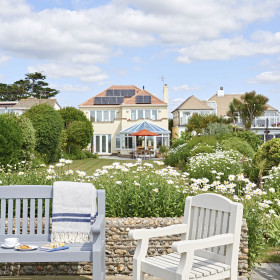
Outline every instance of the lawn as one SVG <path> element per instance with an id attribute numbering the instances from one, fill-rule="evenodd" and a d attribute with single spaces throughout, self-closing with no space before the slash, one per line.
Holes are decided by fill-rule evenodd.
<path id="1" fill-rule="evenodd" d="M 260 256 L 257 260 L 257 262 L 262 263 L 280 263 L 280 246 L 273 247 L 269 246 L 267 246 L 264 251 L 263 250 Z"/>

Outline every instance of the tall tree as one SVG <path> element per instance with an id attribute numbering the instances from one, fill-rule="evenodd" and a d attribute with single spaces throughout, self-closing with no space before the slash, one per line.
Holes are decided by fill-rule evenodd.
<path id="1" fill-rule="evenodd" d="M 24 81 L 26 84 L 26 88 L 30 95 L 31 96 L 38 98 L 47 98 L 52 97 L 59 93 L 59 91 L 48 87 L 48 83 L 44 82 L 46 78 L 46 76 L 39 72 L 35 72 L 35 73 L 24 74 L 26 76 Z"/>
<path id="2" fill-rule="evenodd" d="M 246 129 L 246 130 L 250 130 L 254 118 L 261 116 L 267 108 L 267 103 L 269 99 L 266 97 L 260 94 L 256 94 L 255 90 L 250 92 L 247 92 L 242 95 L 240 99 L 241 100 L 234 98 L 233 101 L 229 104 L 229 108 L 228 115 L 232 115 L 233 111 L 238 112 L 239 116 L 241 119 Z"/>
<path id="3" fill-rule="evenodd" d="M 48 83 L 45 82 L 46 76 L 38 72 L 34 72 L 36 73 L 31 73 L 25 74 L 25 79 L 18 80 L 11 85 L 0 83 L 0 100 L 7 101 L 14 101 L 30 97 L 32 96 L 36 98 L 49 98 L 54 96 L 60 92 L 55 89 L 48 87 Z"/>

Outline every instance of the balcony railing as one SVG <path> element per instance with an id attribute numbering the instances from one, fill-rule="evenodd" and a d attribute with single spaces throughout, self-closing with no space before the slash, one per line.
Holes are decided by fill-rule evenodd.
<path id="1" fill-rule="evenodd" d="M 258 117 L 253 120 L 252 124 L 252 128 L 265 128 L 266 126 L 267 118 L 268 120 L 268 126 L 269 128 L 278 127 L 280 128 L 280 116 L 261 116 L 263 117 Z M 239 126 L 243 126 L 242 122 L 240 118 L 238 118 L 237 125 Z"/>

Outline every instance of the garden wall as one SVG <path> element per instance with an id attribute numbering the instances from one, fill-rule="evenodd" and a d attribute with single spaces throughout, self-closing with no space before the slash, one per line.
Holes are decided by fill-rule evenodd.
<path id="1" fill-rule="evenodd" d="M 182 223 L 182 218 L 106 218 L 106 275 L 132 275 L 132 260 L 136 244 L 135 241 L 128 239 L 128 234 L 129 230 L 137 228 L 153 228 L 167 226 L 174 224 Z M 91 274 L 92 267 L 91 263 L 24 263 L 16 264 L 18 263 L 8 264 L 2 263 L 0 266 L 0 276 L 9 275 L 61 275 L 65 274 L 70 275 L 82 275 Z M 248 249 L 247 226 L 245 220 L 243 220 L 239 258 L 239 263 L 238 267 L 240 279 L 247 279 L 248 273 Z M 171 251 L 170 247 L 173 242 L 179 240 L 179 237 L 173 236 L 160 238 L 153 238 L 150 243 L 148 254 L 155 254 L 170 253 Z"/>

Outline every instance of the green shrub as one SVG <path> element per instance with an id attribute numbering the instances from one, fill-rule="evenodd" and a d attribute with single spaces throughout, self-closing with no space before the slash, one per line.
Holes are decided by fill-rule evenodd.
<path id="1" fill-rule="evenodd" d="M 67 133 L 67 148 L 70 153 L 71 153 L 70 147 L 74 145 L 78 146 L 82 149 L 87 147 L 91 140 L 91 135 L 87 129 L 87 123 L 86 123 L 82 121 L 72 121 L 74 122 L 70 123 L 66 131 Z"/>
<path id="2" fill-rule="evenodd" d="M 87 157 L 88 158 L 99 158 L 95 156 L 98 154 L 93 154 L 91 151 L 87 150 L 83 150 L 83 152 Z"/>
<path id="3" fill-rule="evenodd" d="M 280 246 L 280 217 L 278 216 L 269 220 L 269 225 L 265 233 L 268 238 L 269 244 L 273 246 Z"/>
<path id="4" fill-rule="evenodd" d="M 237 137 L 232 137 L 221 141 L 221 145 L 224 149 L 229 150 L 235 150 L 239 152 L 243 155 L 247 157 L 252 159 L 253 158 L 255 153 L 253 149 L 249 143 L 247 141 Z"/>
<path id="5" fill-rule="evenodd" d="M 216 147 L 217 141 L 218 141 L 216 137 L 215 136 L 211 136 L 205 135 L 207 136 L 195 136 L 193 137 L 185 143 L 181 145 L 174 147 L 171 148 L 166 158 L 165 157 L 165 162 L 167 165 L 174 166 L 179 166 L 179 162 L 181 167 L 182 166 L 188 161 L 188 159 L 191 155 L 191 150 L 196 146 L 199 144 L 210 145 L 208 146 Z"/>
<path id="6" fill-rule="evenodd" d="M 235 132 L 234 131 L 233 135 L 244 140 L 245 140 L 251 145 L 255 152 L 257 151 L 259 147 L 263 144 L 263 142 L 259 134 L 258 136 L 255 132 L 247 130 L 240 130 Z"/>
<path id="7" fill-rule="evenodd" d="M 33 106 L 28 110 L 23 115 L 30 119 L 36 132 L 36 151 L 45 157 L 47 163 L 56 161 L 60 158 L 61 154 L 61 137 L 63 125 L 62 119 L 59 113 L 52 107 L 46 104 L 42 104 Z"/>
<path id="8" fill-rule="evenodd" d="M 78 146 L 82 149 L 86 148 L 91 141 L 93 136 L 93 128 L 91 122 L 87 118 L 83 112 L 73 107 L 67 107 L 58 111 L 62 117 L 64 122 L 64 126 L 66 130 L 66 137 L 62 138 L 64 139 L 63 146 L 63 150 L 68 153 L 72 153 L 71 148 L 74 145 Z M 74 152 L 77 153 L 77 151 Z"/>
<path id="9" fill-rule="evenodd" d="M 31 160 L 33 159 L 35 150 L 36 142 L 35 130 L 33 126 L 31 121 L 26 117 L 23 115 L 22 114 L 19 118 L 19 125 L 22 131 L 23 139 L 22 149 L 21 152 L 21 159 L 26 160 Z"/>
<path id="10" fill-rule="evenodd" d="M 194 147 L 191 151 L 190 156 L 194 156 L 201 153 L 214 153 L 215 151 L 214 147 L 212 146 L 210 146 L 206 144 L 202 145 L 204 144 L 198 144 L 198 145 Z"/>
<path id="11" fill-rule="evenodd" d="M 20 159 L 21 151 L 23 142 L 23 138 L 22 131 L 15 117 L 8 114 L 1 114 L 0 117 L 0 163 L 1 165 L 12 164 L 17 163 Z"/>
<path id="12" fill-rule="evenodd" d="M 247 200 L 249 201 L 245 201 L 243 216 L 246 220 L 247 225 L 248 229 L 248 247 L 249 251 L 248 256 L 249 267 L 252 267 L 258 257 L 260 256 L 266 245 L 264 234 L 263 229 L 264 231 L 264 227 L 263 216 L 262 212 L 257 206 L 256 208 L 256 204 L 254 200 Z"/>
<path id="13" fill-rule="evenodd" d="M 63 108 L 58 111 L 60 114 L 64 122 L 64 127 L 66 128 L 74 121 L 90 122 L 87 118 L 83 112 L 73 107 L 67 107 Z"/>
<path id="14" fill-rule="evenodd" d="M 187 132 L 184 131 L 183 133 L 182 131 L 179 138 L 175 138 L 171 139 L 171 144 L 172 142 L 171 148 L 174 148 L 185 143 L 189 140 L 190 140 L 192 136 L 191 137 L 191 133 Z"/>
<path id="15" fill-rule="evenodd" d="M 189 132 L 196 131 L 197 133 L 201 133 L 206 129 L 208 124 L 211 123 L 226 123 L 226 121 L 224 118 L 214 115 L 202 115 L 195 113 L 188 119 L 187 130 Z"/>
<path id="16" fill-rule="evenodd" d="M 63 156 L 65 159 L 78 160 L 84 159 L 88 158 L 87 154 L 84 152 L 86 151 L 82 151 L 80 146 L 75 144 L 73 144 L 69 146 L 69 151 L 72 151 L 68 153 L 64 153 Z"/>
<path id="17" fill-rule="evenodd" d="M 232 125 L 228 124 L 220 123 L 215 122 L 215 123 L 210 122 L 212 123 L 208 123 L 206 128 L 203 132 L 204 135 L 214 135 L 218 137 L 223 137 L 223 136 L 231 134 L 233 131 Z"/>
<path id="18" fill-rule="evenodd" d="M 256 162 L 265 161 L 264 172 L 264 174 L 267 174 L 270 169 L 274 166 L 278 166 L 280 163 L 280 140 L 279 138 L 275 138 L 271 140 L 270 140 L 263 144 L 261 146 L 256 153 L 254 158 L 254 162 Z"/>

